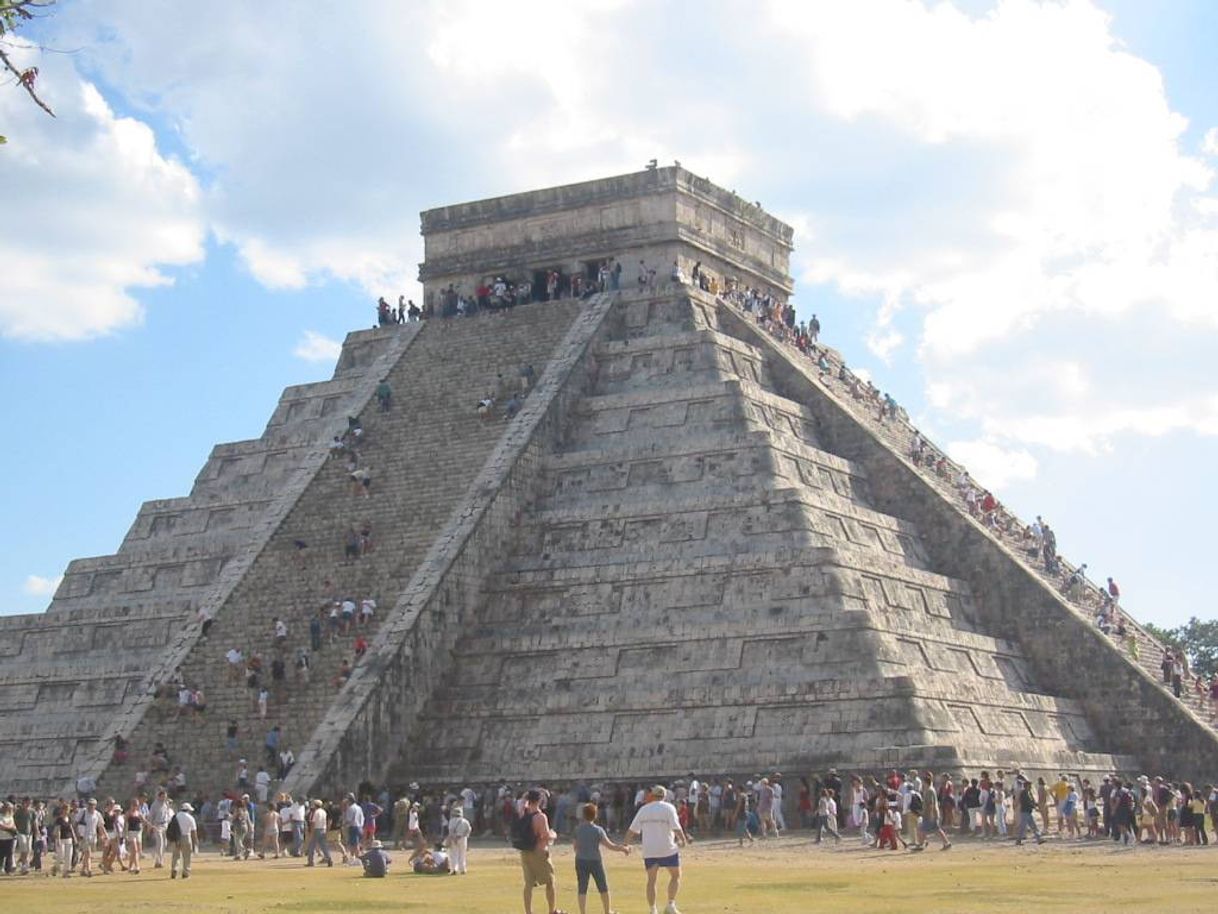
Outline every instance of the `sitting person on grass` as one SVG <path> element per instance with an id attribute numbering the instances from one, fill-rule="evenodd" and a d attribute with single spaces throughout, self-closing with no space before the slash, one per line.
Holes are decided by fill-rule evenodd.
<path id="1" fill-rule="evenodd" d="M 452 873 L 448 853 L 439 847 L 435 850 L 427 850 L 413 862 L 413 869 L 416 874 L 447 875 Z"/>
<path id="2" fill-rule="evenodd" d="M 384 878 L 387 874 L 387 870 L 392 861 L 388 854 L 384 852 L 382 842 L 378 840 L 373 840 L 368 850 L 359 858 L 363 866 L 363 876 L 371 878 Z"/>

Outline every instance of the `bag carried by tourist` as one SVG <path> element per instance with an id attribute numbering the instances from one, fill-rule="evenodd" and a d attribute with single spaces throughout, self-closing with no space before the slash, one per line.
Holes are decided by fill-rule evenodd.
<path id="1" fill-rule="evenodd" d="M 175 814 L 170 820 L 166 829 L 166 838 L 168 841 L 175 842 L 181 838 L 181 826 L 177 815 Z"/>
<path id="2" fill-rule="evenodd" d="M 923 800 L 921 794 L 915 791 L 910 793 L 909 802 L 909 812 L 916 814 L 921 814 L 923 810 Z"/>
<path id="3" fill-rule="evenodd" d="M 537 842 L 537 836 L 533 829 L 533 814 L 527 813 L 516 818 L 513 822 L 511 828 L 511 843 L 514 848 L 524 851 L 535 849 Z"/>

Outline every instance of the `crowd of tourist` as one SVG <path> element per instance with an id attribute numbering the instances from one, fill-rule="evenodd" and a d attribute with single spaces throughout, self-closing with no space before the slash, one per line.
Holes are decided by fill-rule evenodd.
<path id="1" fill-rule="evenodd" d="M 504 312 L 526 304 L 573 298 L 578 299 L 621 288 L 623 267 L 616 258 L 608 258 L 588 267 L 586 272 L 567 272 L 559 268 L 538 271 L 533 278 L 503 274 L 483 279 L 467 290 L 453 282 L 438 291 L 434 301 L 430 299 L 421 307 L 401 295 L 395 308 L 382 296 L 376 303 L 377 326 L 383 327 L 436 318 L 444 319 L 475 316 L 481 313 Z M 648 276 L 654 286 L 655 269 L 648 269 L 641 261 L 640 286 L 646 285 Z"/>
<path id="2" fill-rule="evenodd" d="M 963 838 L 984 842 L 1110 841 L 1120 846 L 1208 846 L 1210 829 L 1218 833 L 1218 790 L 1209 784 L 1172 783 L 1162 777 L 1083 776 L 1062 773 L 1055 779 L 1027 776 L 1019 769 L 976 772 L 975 777 L 921 770 L 839 774 L 836 769 L 797 778 L 790 788 L 780 771 L 743 779 L 689 776 L 660 785 L 614 783 L 521 787 L 506 783 L 428 790 L 415 783 L 393 792 L 367 784 L 336 799 L 267 795 L 268 775 L 253 795 L 245 790 L 244 759 L 232 787 L 215 800 L 201 795 L 189 802 L 164 789 L 138 793 L 126 804 L 85 795 L 49 802 L 11 798 L 0 804 L 0 873 L 91 877 L 169 867 L 171 878 L 190 878 L 193 858 L 206 846 L 228 860 L 296 858 L 307 867 L 359 866 L 364 877 L 383 878 L 391 872 L 396 851 L 403 870 L 423 876 L 465 875 L 470 867 L 470 838 L 477 836 L 509 843 L 521 855 L 525 914 L 531 914 L 534 889 L 544 891 L 548 911 L 556 911 L 559 882 L 550 849 L 570 842 L 579 910 L 583 913 L 593 884 L 607 913 L 612 897 L 601 855 L 603 849 L 628 855 L 638 840 L 646 874 L 643 891 L 652 914 L 658 914 L 661 894 L 666 896 L 665 914 L 678 914 L 682 849 L 696 841 L 718 840 L 746 844 L 800 833 L 811 845 L 852 840 L 860 849 L 915 852 L 934 846 L 946 851 Z"/>

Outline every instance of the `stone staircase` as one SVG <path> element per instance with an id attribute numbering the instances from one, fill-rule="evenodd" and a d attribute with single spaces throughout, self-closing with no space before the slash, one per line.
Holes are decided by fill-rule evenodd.
<path id="1" fill-rule="evenodd" d="M 517 779 L 636 778 L 700 771 L 745 773 L 767 766 L 876 768 L 898 763 L 1007 765 L 1101 771 L 1131 763 L 1103 752 L 1080 702 L 1041 692 L 1018 645 L 989 634 L 968 583 L 936 573 L 915 524 L 875 509 L 865 468 L 826 450 L 815 410 L 776 391 L 772 357 L 748 340 L 724 331 L 715 304 L 675 289 L 665 298 L 626 296 L 619 331 L 597 348 L 598 383 L 577 409 L 562 445 L 544 460 L 541 496 L 526 516 L 425 712 L 395 777 L 442 782 Z"/>
<path id="2" fill-rule="evenodd" d="M 785 341 L 785 333 L 779 328 L 776 335 L 794 360 L 812 363 L 816 355 L 823 354 L 830 367 L 830 372 L 816 374 L 816 382 L 861 424 L 867 427 L 899 454 L 911 455 L 915 439 L 920 435 L 933 459 L 943 458 L 946 470 L 941 476 L 925 462 L 910 462 L 945 499 L 967 509 L 967 502 L 954 482 L 968 469 L 949 458 L 912 424 L 902 409 L 897 416 L 881 419 L 880 399 L 866 388 L 861 399 L 854 397 L 852 381 L 838 376 L 841 369 L 852 377 L 841 354 L 830 347 L 819 345 L 811 357 Z M 1057 573 L 1052 575 L 1039 559 L 1028 555 L 1026 542 L 1020 532 L 1030 526 L 999 503 L 995 514 L 999 522 L 989 529 L 992 536 L 1004 545 L 1012 557 L 1085 613 L 1096 616 L 1104 602 L 1102 588 L 1087 580 L 1080 592 L 1070 595 L 1066 585 L 1078 566 L 1062 558 Z M 1170 692 L 1170 685 L 1162 680 L 1161 665 L 1170 648 L 1138 622 L 1121 603 L 1120 611 L 1126 626 L 1127 638 L 1119 638 L 1114 628 L 1110 634 L 1112 643 L 1160 684 L 1164 692 Z M 1198 722 L 1212 729 L 1218 729 L 1218 717 L 1208 695 L 1208 688 L 1199 694 L 1195 689 L 1196 678 L 1188 677 L 1179 702 Z M 745 320 L 755 317 L 740 309 L 735 309 Z M 722 306 L 730 303 L 719 298 Z"/>
<path id="3" fill-rule="evenodd" d="M 489 421 L 475 415 L 476 402 L 495 387 L 500 376 L 515 390 L 521 365 L 532 362 L 540 374 L 554 346 L 579 311 L 579 302 L 565 301 L 470 319 L 427 322 L 387 375 L 395 398 L 390 412 L 380 412 L 374 400 L 359 414 L 364 433 L 359 462 L 373 472 L 370 498 L 354 494 L 345 459 L 326 459 L 218 612 L 208 639 L 197 644 L 179 665 L 183 679 L 206 693 L 207 709 L 202 718 L 179 715 L 172 699 L 151 708 L 131 734 L 129 760 L 107 767 L 98 789 L 121 794 L 146 764 L 157 741 L 165 744 L 174 765 L 183 764 L 190 788 L 210 793 L 233 786 L 237 756 L 249 759 L 251 780 L 268 730 L 277 723 L 282 728 L 282 744 L 298 752 L 338 693 L 334 680 L 343 659 L 359 665 L 353 653 L 354 631 L 331 642 L 327 625 L 323 630 L 323 649 L 314 653 L 308 683 L 296 677 L 294 661 L 298 648 L 309 647 L 309 619 L 337 598 L 376 599 L 381 616 L 391 607 L 441 527 L 503 433 L 506 424 L 499 409 Z M 231 675 L 223 654 L 233 646 L 264 658 L 262 679 L 270 685 L 270 661 L 282 656 L 289 672 L 282 688 L 273 688 L 268 717 L 259 719 L 253 697 L 243 680 Z M 344 558 L 344 536 L 349 527 L 371 524 L 374 550 L 352 561 Z M 226 751 L 224 733 L 228 720 L 237 720 L 240 736 L 235 752 Z M 287 621 L 290 636 L 281 648 L 274 643 L 273 616 Z M 362 633 L 371 643 L 383 620 L 378 617 Z M 298 553 L 296 541 L 308 544 Z"/>
<path id="4" fill-rule="evenodd" d="M 386 331 L 356 331 L 347 336 L 333 380 L 287 388 L 263 434 L 257 440 L 217 445 L 188 496 L 145 502 L 116 554 L 72 561 L 47 613 L 0 618 L 0 757 L 4 757 L 3 785 L 13 792 L 47 796 L 61 794 L 79 774 L 98 773 L 109 757 L 109 739 L 143 715 L 151 686 L 165 678 L 197 638 L 196 611 L 222 601 L 313 472 L 329 438 L 370 398 L 380 371 L 400 357 L 420 328 L 415 324 Z"/>
<path id="5" fill-rule="evenodd" d="M 1218 740 L 1204 701 L 1190 696 L 1178 702 L 1162 682 L 1158 666 L 1164 649 L 1122 609 L 1122 615 L 1140 648 L 1134 656 L 1127 644 L 1101 633 L 1094 615 L 1101 602 L 1098 588 L 1090 584 L 1071 596 L 1064 585 L 1075 568 L 1063 560 L 1058 577 L 1048 573 L 1040 561 L 1028 561 L 1021 533 L 1025 526 L 999 505 L 996 525 L 983 524 L 954 483 L 964 469 L 943 458 L 946 469 L 942 475 L 908 457 L 915 431 L 902 411 L 881 420 L 879 392 L 837 377 L 844 363 L 834 350 L 820 348 L 831 365 L 822 372 L 814 362 L 817 352 L 806 355 L 785 340 L 785 330 L 772 325 L 764 327 L 751 315 L 721 300 L 695 291 L 695 299 L 714 304 L 733 333 L 774 354 L 780 389 L 817 412 L 823 435 L 835 451 L 860 461 L 870 471 L 876 503 L 892 514 L 915 518 L 926 533 L 936 565 L 972 582 L 975 589 L 990 596 L 980 606 L 986 627 L 1021 645 L 1030 662 L 1034 681 L 1042 688 L 1076 696 L 1107 746 L 1137 757 L 1143 770 L 1156 770 L 1186 779 L 1206 778 Z M 930 445 L 935 458 L 943 456 Z"/>

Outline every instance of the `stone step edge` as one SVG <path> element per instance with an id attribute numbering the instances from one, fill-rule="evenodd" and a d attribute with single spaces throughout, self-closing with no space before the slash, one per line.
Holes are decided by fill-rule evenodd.
<path id="1" fill-rule="evenodd" d="M 228 562 L 198 609 L 218 615 L 282 524 L 330 457 L 327 441 L 320 441 L 306 464 L 297 470 L 252 529 L 254 533 L 245 549 Z M 170 678 L 185 661 L 201 639 L 202 621 L 196 618 L 187 623 L 170 642 L 160 660 L 147 671 L 136 698 L 116 713 L 99 737 L 91 754 L 77 760 L 78 771 L 100 781 L 111 760 L 114 736 L 121 735 L 129 739 L 154 702 L 155 688 Z M 414 343 L 426 334 L 421 330 L 414 333 L 397 337 L 369 366 L 357 387 L 352 408 L 359 415 L 372 400 L 379 381 L 407 354 Z M 74 784 L 64 784 L 65 796 L 74 790 Z"/>

